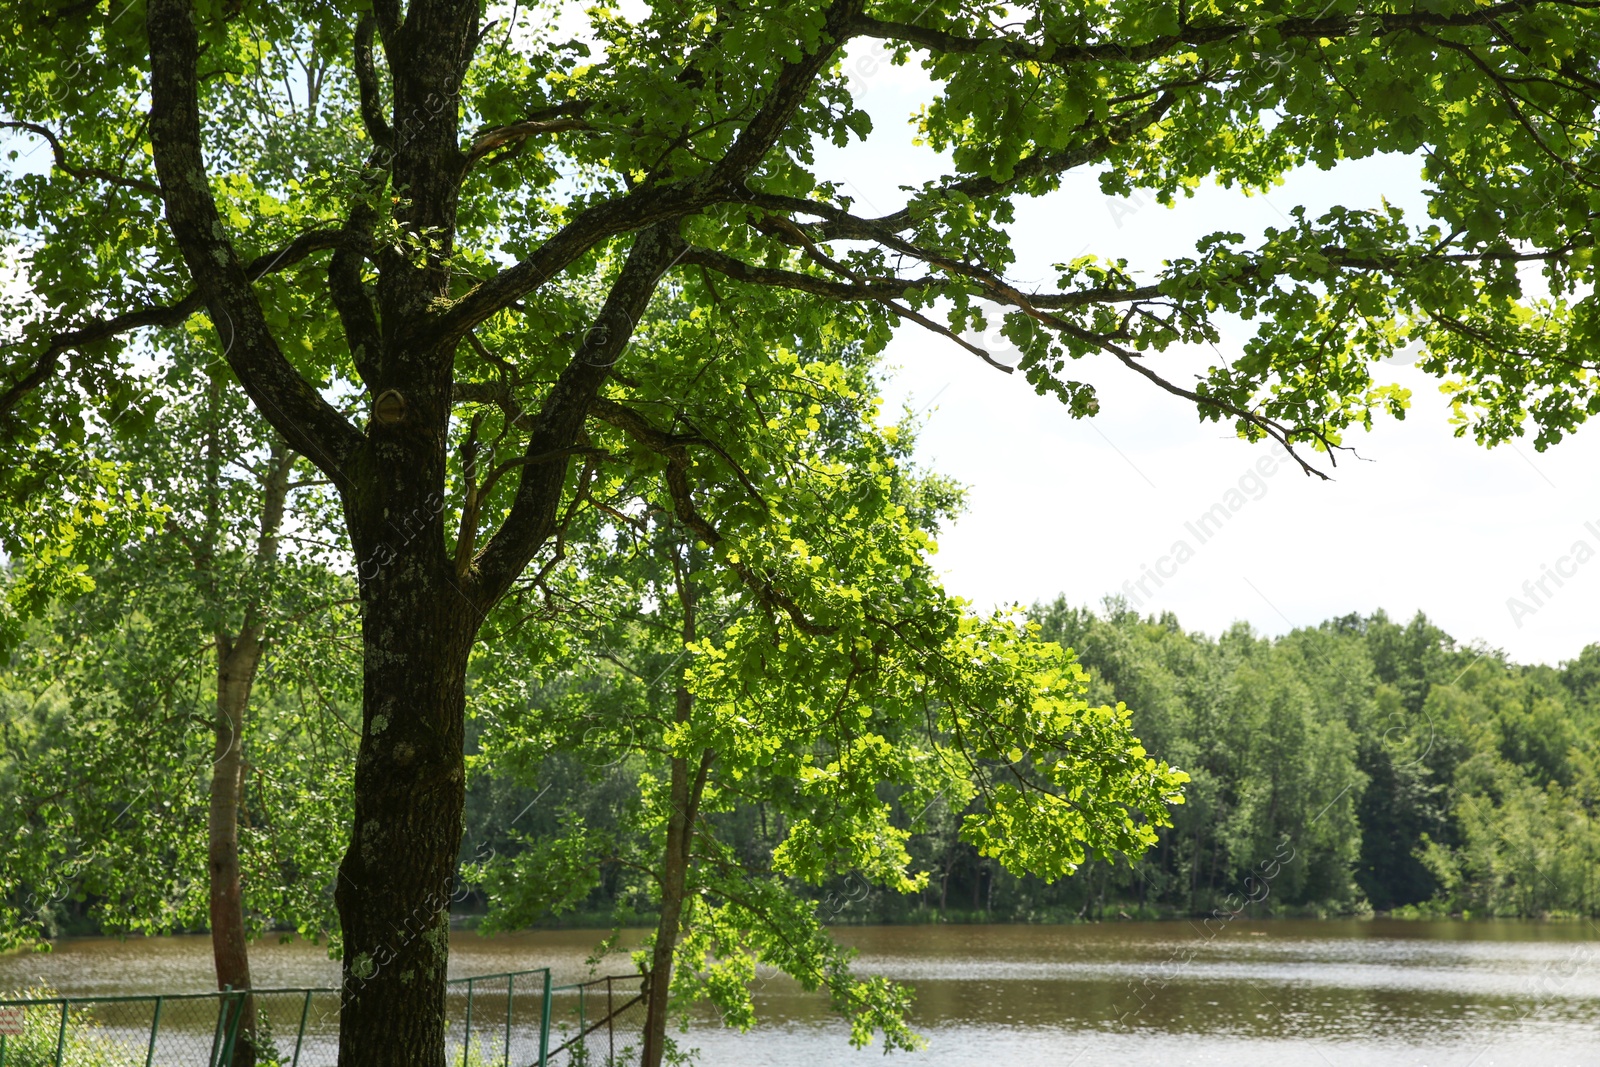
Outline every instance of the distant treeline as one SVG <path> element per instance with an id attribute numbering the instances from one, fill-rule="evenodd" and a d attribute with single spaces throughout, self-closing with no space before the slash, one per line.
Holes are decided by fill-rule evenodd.
<path id="1" fill-rule="evenodd" d="M 961 811 L 935 804 L 911 845 L 929 879 L 923 892 L 908 897 L 849 881 L 795 891 L 819 896 L 824 918 L 836 922 L 1007 920 L 1035 921 L 1199 914 L 1249 904 L 1251 914 L 1389 913 L 1527 917 L 1596 914 L 1600 829 L 1591 818 L 1600 803 L 1600 644 L 1560 667 L 1515 665 L 1499 653 L 1460 645 L 1421 615 L 1401 626 L 1383 614 L 1347 616 L 1270 640 L 1240 624 L 1216 638 L 1183 630 L 1174 615 L 1141 616 L 1115 601 L 1098 613 L 1057 600 L 1031 609 L 1045 636 L 1075 649 L 1093 681 L 1095 701 L 1128 704 L 1148 751 L 1187 771 L 1193 779 L 1157 849 L 1133 864 L 1106 856 L 1053 885 L 1006 873 L 958 838 Z M 495 778 L 478 779 L 469 797 L 463 859 L 513 852 L 553 837 L 573 815 L 599 827 L 626 803 L 632 780 L 626 767 L 589 769 L 552 757 L 533 775 L 537 788 Z M 753 807 L 719 835 L 740 841 L 751 863 L 770 853 L 779 828 Z M 618 870 L 569 921 L 610 916 L 629 903 L 609 888 L 632 883 Z"/>
<path id="2" fill-rule="evenodd" d="M 1137 862 L 1100 856 L 1054 884 L 1006 873 L 959 837 L 964 814 L 941 797 L 898 815 L 902 826 L 920 825 L 909 846 L 927 881 L 922 891 L 902 896 L 851 878 L 792 890 L 816 899 L 825 922 L 1043 921 L 1208 914 L 1249 904 L 1250 914 L 1593 915 L 1600 911 L 1600 828 L 1591 817 L 1600 805 L 1600 644 L 1560 667 L 1514 665 L 1499 653 L 1461 646 L 1421 615 L 1402 626 L 1382 614 L 1344 617 L 1268 640 L 1239 625 L 1218 637 L 1185 631 L 1173 615 L 1142 616 L 1115 600 L 1099 612 L 1057 601 L 1030 610 L 1045 637 L 1077 650 L 1096 703 L 1126 703 L 1146 749 L 1193 777 L 1158 846 Z M 74 627 L 104 636 L 91 645 L 41 633 L 16 656 L 0 687 L 0 819 L 13 893 L 0 895 L 0 907 L 40 916 L 49 933 L 205 928 L 204 895 L 185 872 L 203 871 L 209 737 L 213 698 L 203 685 L 175 684 L 150 664 L 191 662 L 201 641 L 163 653 L 150 626 L 119 629 L 74 616 Z M 316 676 L 282 648 L 260 686 L 255 770 L 241 832 L 261 859 L 245 873 L 265 915 L 331 916 L 331 879 L 348 834 L 348 780 L 359 678 L 306 686 Z M 462 852 L 467 876 L 489 859 L 554 848 L 578 821 L 603 835 L 637 806 L 641 762 L 578 753 L 534 758 L 531 766 L 472 759 Z M 651 916 L 640 873 L 619 858 L 576 910 L 547 921 L 586 926 Z M 713 817 L 745 866 L 763 871 L 787 828 L 779 815 L 752 803 Z M 453 906 L 465 922 L 488 909 L 485 891 L 463 882 Z M 131 710 L 105 727 L 107 693 Z M 306 640 L 333 665 L 340 642 Z"/>

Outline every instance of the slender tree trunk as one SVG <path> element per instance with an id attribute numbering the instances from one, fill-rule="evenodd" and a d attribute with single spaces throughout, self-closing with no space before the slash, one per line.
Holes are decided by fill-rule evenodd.
<path id="1" fill-rule="evenodd" d="M 687 819 L 690 789 L 688 764 L 684 758 L 673 758 L 670 787 L 671 804 L 661 885 L 661 912 L 657 929 L 647 990 L 647 1013 L 641 1061 L 642 1067 L 659 1067 L 663 1059 L 673 962 L 680 925 L 688 872 L 688 852 L 691 830 Z"/>
<path id="2" fill-rule="evenodd" d="M 208 914 L 217 987 L 248 991 L 252 986 L 245 924 L 238 829 L 246 771 L 244 743 L 250 697 L 263 650 L 260 600 L 254 596 L 242 605 L 222 603 L 214 567 L 225 517 L 221 506 L 221 469 L 225 461 L 220 434 L 220 384 L 214 380 L 209 395 L 203 461 L 205 476 L 204 526 L 198 543 L 191 542 L 195 570 L 214 632 L 217 662 L 216 709 L 207 830 L 208 866 Z M 273 441 L 266 464 L 254 561 L 260 580 L 266 581 L 265 571 L 276 563 L 293 453 L 279 441 Z M 245 997 L 237 1024 L 232 1067 L 252 1067 L 256 1061 L 256 1007 L 253 997 Z M 230 608 L 243 611 L 237 634 L 230 634 L 227 623 Z"/>
<path id="3" fill-rule="evenodd" d="M 243 749 L 245 714 L 262 647 L 254 634 L 248 632 L 230 647 L 219 644 L 214 755 L 208 817 L 209 915 L 217 988 L 248 989 L 252 987 L 244 920 L 238 834 L 238 816 L 243 790 L 245 763 Z M 251 1067 L 255 1062 L 256 1013 L 253 998 L 245 998 L 232 1067 Z"/>
<path id="4" fill-rule="evenodd" d="M 422 551 L 394 559 L 363 580 L 364 724 L 355 773 L 355 808 L 351 841 L 342 862 L 335 895 L 344 939 L 339 1065 L 345 1067 L 405 1064 L 409 1067 L 443 1067 L 445 1060 L 445 998 L 449 945 L 449 910 L 460 843 L 464 805 L 463 725 L 467 658 L 478 624 L 476 608 L 458 592 L 444 554 Z"/>
<path id="5" fill-rule="evenodd" d="M 673 965 L 686 893 L 695 818 L 713 753 L 708 750 L 702 753 L 697 770 L 692 771 L 688 759 L 675 756 L 671 761 L 667 837 L 661 879 L 661 909 L 646 988 L 646 1016 L 640 1067 L 659 1067 L 663 1061 Z M 684 615 L 682 635 L 686 644 L 696 637 L 695 602 L 688 563 L 673 555 L 679 593 Z M 693 696 L 681 682 L 676 689 L 674 717 L 679 724 L 689 720 L 693 704 Z"/>

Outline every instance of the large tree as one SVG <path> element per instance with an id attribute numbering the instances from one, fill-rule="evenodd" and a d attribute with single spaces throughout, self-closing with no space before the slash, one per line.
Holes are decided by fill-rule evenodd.
<path id="1" fill-rule="evenodd" d="M 641 353 L 629 344 L 659 289 L 700 306 L 744 304 L 740 333 L 778 350 L 819 333 L 846 332 L 875 347 L 900 319 L 954 336 L 995 305 L 1022 354 L 1016 370 L 1081 416 L 1098 406 L 1067 361 L 1093 355 L 1123 366 L 1250 438 L 1332 449 L 1346 428 L 1406 402 L 1371 371 L 1403 338 L 1425 342 L 1424 367 L 1453 381 L 1463 425 L 1490 442 L 1536 427 L 1541 448 L 1600 406 L 1593 387 L 1596 54 L 1595 0 L 1166 2 L 1001 6 L 962 0 L 699 5 L 660 3 L 634 18 L 614 8 L 485 12 L 478 0 L 272 5 L 216 0 L 15 0 L 1 49 L 4 125 L 48 147 L 52 169 L 7 178 L 0 210 L 27 242 L 12 366 L 0 397 L 8 447 L 47 457 L 80 434 L 84 410 L 142 371 L 125 338 L 204 313 L 244 391 L 290 446 L 338 487 L 358 568 L 364 625 L 365 705 L 351 842 L 338 879 L 348 984 L 342 1024 L 343 1063 L 441 1062 L 446 916 L 461 824 L 464 675 L 479 624 L 537 557 L 554 553 L 593 463 L 627 462 L 588 443 L 595 420 L 679 439 L 697 458 L 676 475 L 691 491 L 746 478 L 671 391 L 686 373 L 718 383 L 752 428 L 766 420 L 752 344 L 729 356 L 714 334 Z M 1066 262 L 1050 291 L 1027 291 L 1006 279 L 1014 200 L 1053 193 L 1068 170 L 1098 168 L 1105 190 L 1149 189 L 1165 200 L 1207 178 L 1265 188 L 1289 169 L 1381 152 L 1418 155 L 1431 216 L 1413 225 L 1392 210 L 1338 209 L 1247 240 L 1219 232 L 1145 279 L 1108 257 Z M 929 75 L 918 137 L 945 153 L 949 171 L 885 215 L 865 216 L 814 161 L 819 139 L 845 145 L 871 126 L 850 96 L 840 59 L 856 40 L 878 40 Z M 812 565 L 801 546 L 751 562 L 723 559 L 797 637 L 825 631 L 782 588 Z M 1180 382 L 1159 376 L 1142 356 L 1182 341 L 1215 340 L 1228 313 L 1261 323 L 1239 357 Z M 1527 297 L 1521 267 L 1532 264 L 1552 295 Z M 799 294 L 803 316 L 761 295 L 773 288 Z"/>

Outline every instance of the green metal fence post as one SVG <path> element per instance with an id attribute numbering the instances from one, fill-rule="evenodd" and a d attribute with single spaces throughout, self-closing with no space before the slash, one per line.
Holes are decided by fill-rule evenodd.
<path id="1" fill-rule="evenodd" d="M 84 997 L 54 997 L 4 1002 L 25 1012 L 59 1009 L 54 1055 L 31 1067 L 65 1067 L 67 1033 L 73 1008 L 90 1013 L 83 1026 L 98 1027 L 94 1012 L 106 1005 L 117 1005 L 114 1013 L 124 1018 L 127 1011 L 145 1007 L 151 1011 L 145 1056 L 141 1067 L 155 1067 L 155 1054 L 169 1001 L 193 1002 L 202 1009 L 212 1003 L 217 1009 L 207 1067 L 230 1067 L 241 1040 L 251 1040 L 242 1030 L 245 1012 L 254 1008 L 258 994 L 299 994 L 304 998 L 290 1067 L 299 1067 L 313 998 L 319 994 L 336 994 L 338 989 L 306 988 L 257 990 L 226 987 L 213 992 Z M 461 1067 L 484 1067 L 484 1063 L 475 1063 L 471 1048 L 473 1013 L 478 981 L 507 980 L 501 1067 L 548 1067 L 551 1060 L 550 1036 L 553 1012 L 553 973 L 549 967 L 454 979 L 451 984 L 466 983 L 467 993 Z M 513 1062 L 512 1052 L 516 1014 L 516 978 L 542 975 L 537 1058 Z M 574 1041 L 582 1041 L 587 1027 L 587 989 L 581 984 L 561 988 L 578 990 L 579 1032 Z M 0 1033 L 0 1067 L 19 1064 L 18 1046 Z M 137 1028 L 129 1033 L 121 1026 L 117 1040 L 136 1040 Z M 123 1050 L 121 1055 L 136 1056 L 137 1044 Z M 487 1043 L 478 1059 L 489 1063 Z M 98 1041 L 102 1036 L 96 1028 L 90 1036 Z M 574 1042 L 568 1042 L 557 1049 L 558 1054 Z M 576 1061 L 584 1059 L 582 1052 L 573 1054 Z"/>
<path id="2" fill-rule="evenodd" d="M 549 968 L 545 968 L 543 978 L 543 1000 L 541 1010 L 541 1022 L 539 1034 L 539 1044 L 538 1067 L 547 1067 L 550 1024 L 551 1020 L 551 972 Z"/>
<path id="3" fill-rule="evenodd" d="M 151 1032 L 146 1056 L 145 1067 L 151 1067 L 158 1034 L 164 997 L 158 995 L 155 1000 L 151 1026 Z"/>
<path id="4" fill-rule="evenodd" d="M 227 1000 L 219 1000 L 216 1006 L 216 1026 L 211 1032 L 211 1058 L 205 1060 L 209 1067 L 217 1067 L 220 1061 L 216 1055 L 216 1050 L 222 1047 L 222 1028 L 227 1026 Z M 230 989 L 235 989 L 230 985 L 223 985 L 222 990 L 222 995 L 226 996 Z"/>
<path id="5" fill-rule="evenodd" d="M 219 1001 L 217 1021 L 214 1029 L 213 1040 L 208 1060 L 208 1067 L 217 1067 L 218 1062 L 217 1054 L 221 1041 L 222 1031 L 225 1024 L 226 1001 Z M 231 989 L 231 985 L 224 985 L 223 990 L 225 992 Z"/>
<path id="6" fill-rule="evenodd" d="M 248 989 L 236 992 L 233 1002 L 233 1012 L 230 1018 L 226 1013 L 228 995 L 224 993 L 224 1008 L 219 1018 L 226 1020 L 227 1024 L 223 1032 L 223 1040 L 220 1058 L 216 1062 L 216 1067 L 231 1065 L 246 1001 L 251 994 Z"/>
<path id="7" fill-rule="evenodd" d="M 58 1039 L 54 1059 L 55 1067 L 60 1067 L 63 1056 L 69 1009 L 67 1001 L 63 999 L 58 1035 Z"/>
<path id="8" fill-rule="evenodd" d="M 505 1067 L 510 1067 L 511 1041 L 515 974 L 507 974 L 507 994 L 506 1017 L 504 1032 L 505 1047 L 503 1063 Z"/>
<path id="9" fill-rule="evenodd" d="M 305 997 L 297 1035 L 295 1049 L 290 1067 L 297 1067 L 299 1055 L 300 1055 L 313 991 L 308 988 L 305 992 Z"/>

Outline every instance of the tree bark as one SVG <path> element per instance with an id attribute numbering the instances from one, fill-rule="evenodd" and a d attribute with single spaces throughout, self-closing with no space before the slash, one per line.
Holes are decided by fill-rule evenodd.
<path id="1" fill-rule="evenodd" d="M 445 999 L 449 944 L 449 909 L 460 843 L 465 794 L 463 752 L 465 671 L 478 620 L 476 607 L 456 590 L 444 553 L 405 553 L 363 581 L 364 723 L 355 772 L 355 808 L 351 842 L 341 864 L 336 896 L 344 939 L 339 1062 L 342 1067 L 405 1064 L 415 1067 L 443 1067 L 445 1060 Z"/>
<path id="2" fill-rule="evenodd" d="M 252 987 L 244 921 L 238 835 L 238 815 L 243 793 L 245 714 L 261 652 L 260 642 L 252 632 L 228 648 L 218 647 L 217 712 L 208 821 L 209 915 L 217 988 L 248 989 Z M 253 998 L 245 998 L 232 1067 L 251 1067 L 255 1062 L 256 1013 Z"/>
<path id="3" fill-rule="evenodd" d="M 685 898 L 695 818 L 713 753 L 709 749 L 703 752 L 692 781 L 689 761 L 680 755 L 671 759 L 668 826 L 661 882 L 662 902 L 646 990 L 646 1016 L 641 1055 L 641 1067 L 660 1067 L 665 1053 L 665 1032 L 670 1003 L 671 976 Z M 695 599 L 687 561 L 680 560 L 674 552 L 674 564 L 684 616 L 682 634 L 686 644 L 696 639 Z M 694 698 L 682 682 L 676 687 L 674 717 L 678 724 L 689 721 Z"/>
<path id="4" fill-rule="evenodd" d="M 210 894 L 211 948 L 218 989 L 250 989 L 250 952 L 245 932 L 245 892 L 238 862 L 238 813 L 245 794 L 245 722 L 264 644 L 259 596 L 245 603 L 237 636 L 226 632 L 227 605 L 220 603 L 213 568 L 222 520 L 218 480 L 222 464 L 216 409 L 217 393 L 213 388 L 210 416 L 214 423 L 206 431 L 206 530 L 202 550 L 195 558 L 195 572 L 207 594 L 216 631 L 216 743 L 211 754 L 211 799 L 206 824 L 206 853 L 211 877 Z M 261 524 L 254 552 L 254 566 L 261 572 L 278 562 L 278 543 L 295 457 L 281 441 L 273 440 L 261 489 Z M 256 1000 L 245 997 L 232 1067 L 252 1067 L 256 1059 Z"/>
<path id="5" fill-rule="evenodd" d="M 357 563 L 363 610 L 364 724 L 355 773 L 355 814 L 335 893 L 345 947 L 340 1046 L 340 1067 L 388 1064 L 444 1067 L 444 1009 L 450 901 L 464 806 L 464 690 L 468 653 L 484 612 L 500 598 L 554 531 L 568 464 L 596 395 L 645 312 L 657 282 L 681 250 L 676 219 L 731 196 L 776 141 L 834 50 L 828 47 L 785 67 L 777 87 L 715 170 L 662 196 L 625 197 L 575 229 L 570 225 L 537 257 L 505 271 L 441 312 L 437 307 L 450 291 L 456 204 L 467 156 L 459 150 L 460 81 L 477 45 L 479 5 L 458 0 L 426 0 L 373 6 L 389 65 L 396 135 L 386 166 L 395 187 L 406 190 L 396 221 L 429 247 L 423 264 L 377 248 L 376 309 L 351 271 L 329 264 L 334 303 L 371 405 L 365 429 L 356 429 L 285 356 L 208 185 L 200 118 L 199 40 L 191 0 L 150 0 L 145 6 L 150 55 L 150 137 L 167 223 L 217 329 L 224 356 L 255 405 L 293 447 L 324 472 L 340 493 Z M 470 328 L 553 277 L 602 241 L 632 231 L 635 242 L 605 304 L 533 417 L 513 502 L 498 530 L 474 553 L 478 531 L 464 523 L 467 548 L 447 551 L 443 522 L 455 348 Z M 354 203 L 342 234 L 358 249 L 370 239 L 371 223 Z"/>
<path id="6" fill-rule="evenodd" d="M 647 1011 L 641 1062 L 642 1067 L 660 1067 L 663 1059 L 673 960 L 680 927 L 688 869 L 688 853 L 691 831 L 687 817 L 690 790 L 688 762 L 681 757 L 672 759 L 670 790 L 671 806 L 661 884 L 662 902 L 649 975 L 646 1001 Z M 680 701 L 687 693 L 680 687 Z"/>
<path id="7" fill-rule="evenodd" d="M 396 385 L 379 382 L 365 446 L 349 457 L 342 494 L 357 567 L 363 610 L 364 725 L 355 769 L 352 838 L 341 865 L 335 896 L 344 940 L 344 992 L 341 1003 L 340 1067 L 396 1064 L 444 1067 L 448 918 L 464 814 L 464 697 L 469 653 L 484 615 L 554 530 L 570 450 L 581 434 L 589 404 L 629 338 L 673 252 L 670 231 L 638 239 L 598 318 L 534 419 L 515 504 L 490 543 L 474 556 L 475 522 L 463 523 L 453 551 L 444 533 L 447 433 L 452 395 L 448 352 L 411 351 L 398 339 L 391 345 L 407 359 L 388 357 Z M 396 393 L 387 409 L 376 401 Z"/>
<path id="8" fill-rule="evenodd" d="M 245 925 L 238 828 L 244 793 L 246 720 L 253 684 L 264 651 L 262 609 L 259 592 L 243 604 L 238 633 L 230 635 L 227 623 L 230 605 L 222 602 L 214 567 L 225 517 L 221 510 L 221 470 L 227 457 L 222 454 L 220 426 L 220 386 L 214 381 L 209 393 L 202 462 L 205 480 L 204 524 L 199 543 L 191 545 L 196 578 L 204 597 L 216 648 L 216 711 L 207 828 L 208 870 L 208 912 L 217 988 L 248 989 L 252 987 Z M 277 563 L 280 533 L 294 456 L 279 440 L 271 444 L 261 488 L 261 507 L 253 563 L 259 572 Z M 243 999 L 231 1067 L 253 1067 L 256 1061 L 256 1006 L 252 997 Z"/>

